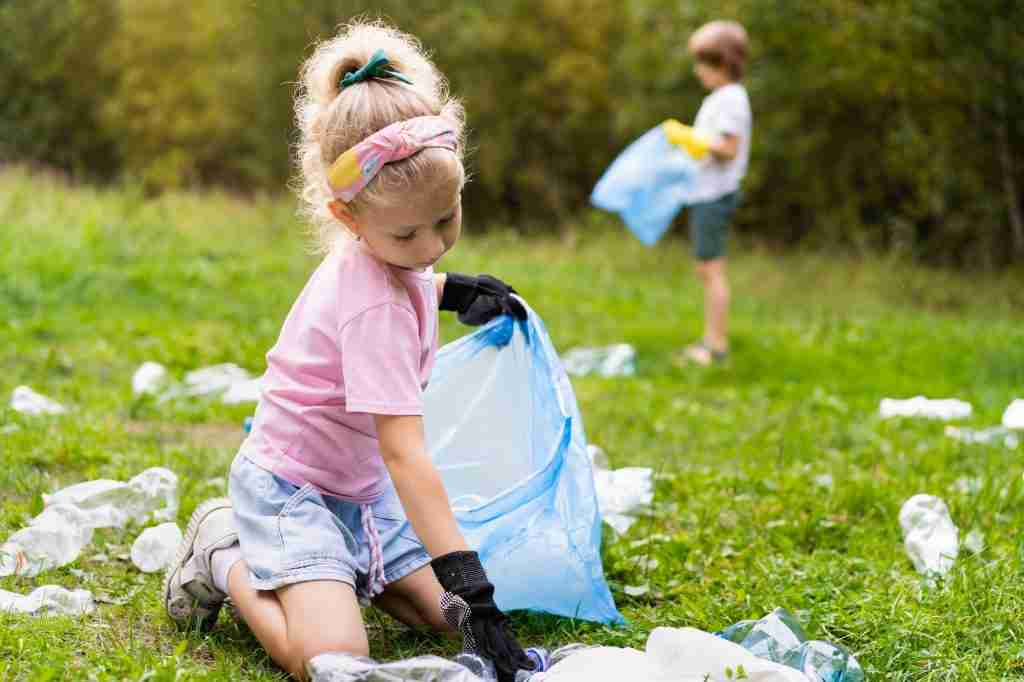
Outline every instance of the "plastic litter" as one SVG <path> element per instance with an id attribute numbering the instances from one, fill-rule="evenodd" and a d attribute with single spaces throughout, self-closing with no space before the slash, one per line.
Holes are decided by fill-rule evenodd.
<path id="1" fill-rule="evenodd" d="M 951 519 L 948 509 L 944 501 L 932 495 L 918 494 L 907 500 L 903 505 L 899 514 L 899 522 L 903 530 L 905 548 L 916 570 L 920 573 L 931 578 L 944 576 L 952 567 L 958 555 L 958 530 Z"/>
<path id="2" fill-rule="evenodd" d="M 91 592 L 81 589 L 71 590 L 55 585 L 46 585 L 37 588 L 27 595 L 22 595 L 0 589 L 0 612 L 9 612 L 25 614 L 70 615 L 81 615 L 90 613 L 96 609 Z"/>
<path id="3" fill-rule="evenodd" d="M 175 522 L 165 522 L 165 523 L 145 529 L 136 539 L 132 546 L 130 554 L 133 564 L 141 571 L 147 573 L 162 571 L 173 561 L 177 549 L 183 538 L 183 534 Z"/>
<path id="4" fill-rule="evenodd" d="M 1005 426 L 997 426 L 979 430 L 968 428 L 955 427 L 950 425 L 945 427 L 945 435 L 961 442 L 969 444 L 989 444 L 1000 441 L 1006 449 L 1016 449 L 1019 445 L 1019 438 L 1017 434 Z"/>
<path id="5" fill-rule="evenodd" d="M 580 347 L 569 350 L 562 358 L 562 364 L 568 373 L 577 376 L 585 376 L 593 373 L 604 377 L 625 376 L 632 376 L 636 374 L 635 363 L 636 353 L 634 347 L 628 344 L 623 343 L 609 346 L 596 348 Z"/>
<path id="6" fill-rule="evenodd" d="M 176 517 L 178 504 L 176 475 L 168 469 L 156 467 L 144 471 L 126 483 L 102 479 L 80 483 L 43 496 L 45 508 L 28 526 L 12 534 L 0 548 L 0 576 L 11 575 L 34 576 L 45 570 L 65 565 L 75 560 L 86 545 L 90 543 L 95 528 L 122 527 L 130 521 L 143 522 L 151 517 L 160 520 Z"/>
<path id="7" fill-rule="evenodd" d="M 0 576 L 15 575 L 31 577 L 51 568 L 72 562 L 92 539 L 93 527 L 89 522 L 89 515 L 71 504 L 57 504 L 48 507 L 30 521 L 28 526 L 13 533 L 0 548 Z"/>
<path id="8" fill-rule="evenodd" d="M 260 380 L 251 376 L 248 371 L 231 362 L 195 369 L 185 374 L 184 383 L 171 385 L 159 395 L 160 402 L 180 397 L 206 396 L 220 394 L 223 402 L 233 404 L 258 401 L 260 396 Z"/>
<path id="9" fill-rule="evenodd" d="M 805 677 L 799 679 L 817 682 L 863 682 L 865 676 L 857 660 L 843 649 L 830 643 L 818 640 L 807 640 L 806 635 L 794 616 L 785 609 L 778 608 L 761 619 L 740 621 L 715 634 L 737 644 L 759 658 L 775 662 L 800 671 Z"/>
<path id="10" fill-rule="evenodd" d="M 653 479 L 653 469 L 638 467 L 627 467 L 609 471 L 607 456 L 598 446 L 588 445 L 587 450 L 593 464 L 595 489 L 602 519 L 619 534 L 625 534 L 636 520 L 636 516 L 651 505 L 654 496 Z"/>
<path id="11" fill-rule="evenodd" d="M 904 417 L 915 417 L 945 420 L 962 419 L 970 417 L 973 410 L 971 404 L 957 399 L 930 399 L 923 396 L 918 396 L 908 399 L 899 399 L 883 398 L 880 403 L 879 411 L 881 418 Z"/>
<path id="12" fill-rule="evenodd" d="M 495 588 L 498 606 L 504 610 L 527 609 L 599 622 L 622 622 L 606 582 L 600 556 L 601 526 L 593 471 L 586 450 L 586 437 L 573 390 L 540 318 L 532 311 L 523 323 L 503 316 L 441 349 L 424 400 L 427 449 L 440 472 L 458 522 L 470 546 L 477 550 Z"/>
<path id="13" fill-rule="evenodd" d="M 631 648 L 605 647 L 592 647 L 582 648 L 554 663 L 548 672 L 536 673 L 526 679 L 530 682 L 623 682 L 627 681 L 662 682 L 733 682 L 744 679 L 754 682 L 808 682 L 808 677 L 798 671 L 784 665 L 757 657 L 739 645 L 716 636 L 693 628 L 679 628 L 657 627 L 649 634 L 644 651 Z"/>
<path id="14" fill-rule="evenodd" d="M 238 404 L 250 402 L 259 402 L 261 395 L 261 379 L 251 379 L 244 381 L 238 382 L 231 384 L 222 397 L 222 402 L 226 404 Z"/>
<path id="15" fill-rule="evenodd" d="M 30 415 L 57 414 L 64 414 L 67 410 L 63 405 L 49 398 L 34 391 L 30 387 L 22 385 L 15 388 L 12 394 L 10 406 L 17 412 Z"/>
<path id="16" fill-rule="evenodd" d="M 132 384 L 133 394 L 137 396 L 142 395 L 156 395 L 164 388 L 169 379 L 167 370 L 163 365 L 150 361 L 145 362 L 137 369 L 132 378 Z"/>
<path id="17" fill-rule="evenodd" d="M 175 518 L 178 510 L 178 478 L 174 472 L 162 467 L 154 467 L 145 470 L 127 482 L 99 479 L 80 483 L 62 489 L 50 495 L 43 495 L 44 505 L 71 504 L 86 512 L 93 528 L 122 527 L 130 521 L 142 524 L 151 518 L 162 521 Z"/>
<path id="18" fill-rule="evenodd" d="M 1024 430 L 1024 399 L 1014 399 L 1004 412 L 1002 419 L 1003 426 L 1009 429 Z"/>
<path id="19" fill-rule="evenodd" d="M 979 529 L 972 529 L 967 535 L 963 542 L 963 547 L 974 554 L 979 554 L 984 550 L 985 546 L 984 535 Z"/>
<path id="20" fill-rule="evenodd" d="M 681 148 L 671 143 L 666 134 L 666 121 L 646 133 L 630 145 L 615 159 L 596 184 L 590 198 L 594 206 L 620 215 L 630 230 L 647 246 L 652 246 L 661 238 L 683 206 L 693 203 L 696 177 L 701 165 Z"/>
<path id="21" fill-rule="evenodd" d="M 491 671 L 490 676 L 481 677 L 461 662 L 481 666 L 477 670 L 487 668 L 482 660 L 474 656 L 463 655 L 458 662 L 435 656 L 421 656 L 393 662 L 379 663 L 369 658 L 352 656 L 344 653 L 326 653 L 313 658 L 306 663 L 307 675 L 312 682 L 492 682 L 497 679 Z"/>

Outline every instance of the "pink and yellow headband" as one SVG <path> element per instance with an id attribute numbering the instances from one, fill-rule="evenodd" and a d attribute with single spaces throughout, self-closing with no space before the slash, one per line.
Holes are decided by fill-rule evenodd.
<path id="1" fill-rule="evenodd" d="M 441 148 L 455 152 L 457 148 L 456 129 L 450 121 L 440 116 L 421 116 L 394 123 L 374 133 L 346 151 L 333 162 L 327 173 L 328 182 L 334 197 L 347 203 L 351 201 L 376 175 L 386 164 L 405 159 L 426 148 Z"/>

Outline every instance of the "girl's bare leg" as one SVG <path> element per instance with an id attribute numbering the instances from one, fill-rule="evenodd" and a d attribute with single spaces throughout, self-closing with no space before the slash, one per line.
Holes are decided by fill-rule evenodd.
<path id="1" fill-rule="evenodd" d="M 368 642 L 359 607 L 353 588 L 346 583 L 335 581 L 312 581 L 285 586 L 275 591 L 257 591 L 250 585 L 248 568 L 244 561 L 238 561 L 229 572 L 229 593 L 236 607 L 251 630 L 276 663 L 298 680 L 305 680 L 305 662 L 318 654 L 330 652 L 343 652 L 363 656 L 368 656 Z"/>

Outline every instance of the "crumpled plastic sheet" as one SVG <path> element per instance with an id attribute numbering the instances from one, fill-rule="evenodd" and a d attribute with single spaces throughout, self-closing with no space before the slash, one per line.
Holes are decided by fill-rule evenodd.
<path id="1" fill-rule="evenodd" d="M 165 367 L 158 363 L 151 361 L 147 361 L 140 366 L 133 375 L 132 380 L 133 395 L 157 395 L 163 387 L 164 388 L 169 380 L 169 376 Z"/>
<path id="2" fill-rule="evenodd" d="M 644 651 L 631 648 L 607 647 L 592 647 L 581 650 L 553 665 L 549 671 L 534 674 L 528 678 L 529 682 L 683 682 L 734 682 L 742 678 L 752 682 L 809 682 L 809 678 L 799 671 L 780 663 L 758 657 L 737 644 L 712 634 L 692 628 L 658 627 L 650 632 Z"/>
<path id="3" fill-rule="evenodd" d="M 75 560 L 86 545 L 91 543 L 94 528 L 122 527 L 130 521 L 142 523 L 151 517 L 160 520 L 175 518 L 178 509 L 177 476 L 167 468 L 155 467 L 144 471 L 126 482 L 101 479 L 75 484 L 43 497 L 45 509 L 26 526 L 12 534 L 0 548 L 0 576 L 15 574 L 30 577 L 52 568 L 65 565 Z"/>
<path id="4" fill-rule="evenodd" d="M 587 347 L 579 347 L 571 349 L 564 354 L 561 359 L 563 366 L 569 374 L 577 376 L 585 376 L 591 374 L 596 374 L 603 377 L 632 376 L 636 373 L 635 363 L 636 353 L 634 347 L 628 344 L 623 343 L 604 347 L 593 348 Z"/>
<path id="5" fill-rule="evenodd" d="M 186 373 L 183 382 L 179 384 L 171 383 L 163 379 L 151 386 L 147 385 L 148 391 L 157 395 L 160 402 L 182 397 L 203 396 L 221 394 L 221 401 L 227 404 L 236 404 L 259 401 L 261 393 L 260 378 L 253 378 L 248 371 L 231 362 L 196 369 Z M 153 365 L 157 363 L 146 363 L 137 370 L 133 383 L 148 365 Z M 157 373 L 156 368 L 149 368 L 148 372 Z"/>
<path id="6" fill-rule="evenodd" d="M 1014 399 L 1004 412 L 1002 419 L 1003 426 L 1010 429 L 1024 430 L 1024 399 Z"/>
<path id="7" fill-rule="evenodd" d="M 923 396 L 918 396 L 908 399 L 899 399 L 883 398 L 880 403 L 879 413 L 882 418 L 903 417 L 913 417 L 945 420 L 962 419 L 970 417 L 973 411 L 971 404 L 957 399 L 930 399 Z"/>
<path id="8" fill-rule="evenodd" d="M 261 379 L 256 378 L 232 384 L 223 395 L 221 401 L 226 404 L 237 404 L 253 402 L 259 402 L 261 395 Z"/>
<path id="9" fill-rule="evenodd" d="M 172 563 L 178 547 L 182 541 L 183 535 L 176 523 L 172 522 L 165 523 L 147 528 L 137 537 L 132 546 L 130 556 L 133 563 L 139 570 L 145 573 L 151 573 L 163 570 Z"/>
<path id="10" fill-rule="evenodd" d="M 80 615 L 90 613 L 96 609 L 91 592 L 81 589 L 71 590 L 55 585 L 46 585 L 37 588 L 27 595 L 23 595 L 8 591 L 0 590 L 0 612 L 8 612 L 25 614 L 70 615 Z"/>
<path id="11" fill-rule="evenodd" d="M 22 385 L 15 388 L 12 394 L 10 406 L 17 412 L 30 415 L 59 414 L 64 414 L 68 410 L 59 403 L 45 396 L 34 391 L 30 387 Z"/>
<path id="12" fill-rule="evenodd" d="M 998 426 L 981 429 L 976 429 L 947 426 L 945 430 L 945 435 L 961 442 L 969 444 L 990 444 L 1000 440 L 1006 449 L 1015 449 L 1019 446 L 1020 440 L 1017 434 L 1009 428 L 1002 426 Z"/>
<path id="13" fill-rule="evenodd" d="M 644 652 L 637 649 L 571 644 L 550 652 L 548 670 L 540 672 L 518 671 L 515 682 L 734 682 L 745 679 L 751 682 L 864 682 L 865 676 L 856 659 L 842 648 L 821 640 L 808 640 L 793 616 L 784 609 L 777 609 L 760 620 L 742 621 L 714 634 L 691 628 L 658 627 L 650 632 Z M 494 678 L 488 671 L 478 675 L 478 667 L 464 665 L 434 656 L 423 656 L 384 664 L 340 653 L 317 656 L 306 665 L 312 682 L 491 682 Z"/>
<path id="14" fill-rule="evenodd" d="M 306 665 L 307 674 L 312 682 L 487 682 L 486 678 L 482 678 L 460 663 L 436 656 L 419 656 L 394 662 L 380 663 L 364 657 L 358 657 L 343 653 L 328 653 L 313 657 Z"/>
<path id="15" fill-rule="evenodd" d="M 654 499 L 653 469 L 641 467 L 628 467 L 612 470 L 608 468 L 608 459 L 599 447 L 588 444 L 587 451 L 593 464 L 595 487 L 599 508 L 603 521 L 620 534 L 625 534 L 637 519 L 637 515 L 649 507 Z"/>
<path id="16" fill-rule="evenodd" d="M 905 548 L 916 570 L 927 577 L 931 578 L 944 576 L 952 568 L 958 555 L 958 529 L 954 524 L 944 501 L 932 495 L 918 494 L 907 500 L 903 505 L 899 514 L 899 522 L 903 531 Z"/>

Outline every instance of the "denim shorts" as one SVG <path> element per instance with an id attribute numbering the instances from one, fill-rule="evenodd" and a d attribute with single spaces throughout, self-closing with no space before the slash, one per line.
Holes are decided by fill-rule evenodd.
<path id="1" fill-rule="evenodd" d="M 689 220 L 690 236 L 696 259 L 703 261 L 714 260 L 726 256 L 726 239 L 729 226 L 740 201 L 740 193 L 736 191 L 711 201 L 692 205 L 689 209 Z"/>
<path id="2" fill-rule="evenodd" d="M 297 486 L 260 467 L 247 458 L 243 449 L 233 460 L 229 480 L 229 492 L 237 524 L 242 554 L 249 567 L 251 584 L 256 590 L 272 590 L 291 584 L 316 580 L 333 580 L 350 584 L 362 598 L 368 596 L 368 574 L 372 552 L 362 524 L 362 505 L 319 493 L 311 484 Z M 406 517 L 394 487 L 391 483 L 381 498 L 370 504 L 373 520 L 379 535 L 384 568 L 384 584 L 399 580 L 429 563 L 430 558 Z"/>

